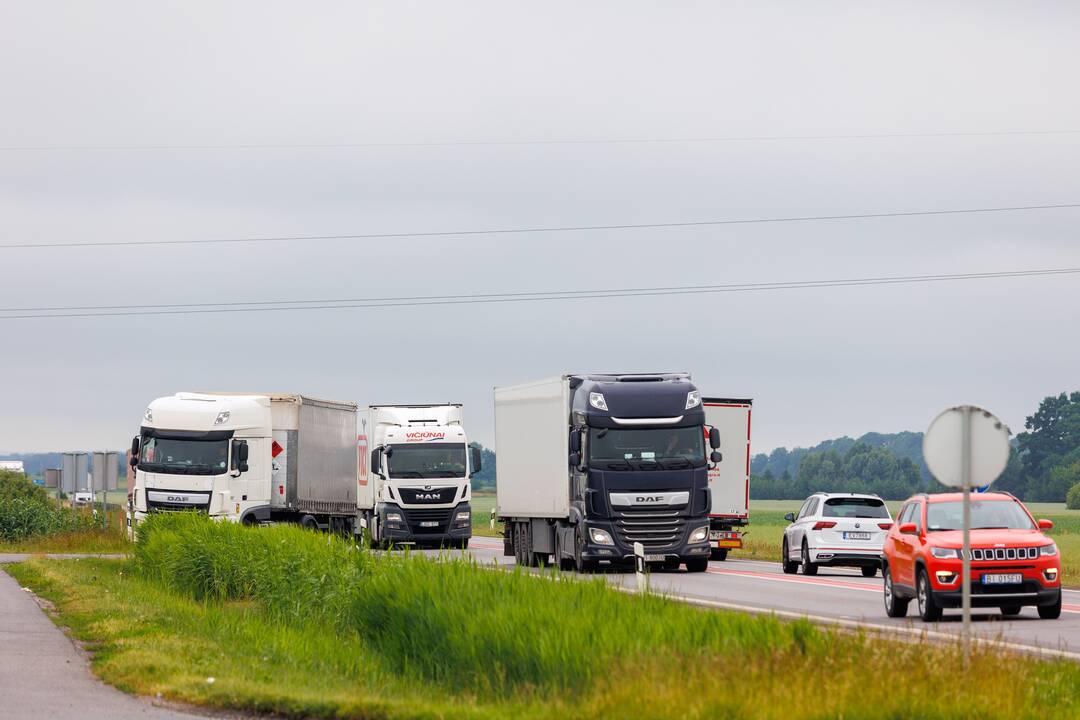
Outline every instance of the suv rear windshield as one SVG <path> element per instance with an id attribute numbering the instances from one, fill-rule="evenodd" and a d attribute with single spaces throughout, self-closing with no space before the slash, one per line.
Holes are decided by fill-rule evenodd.
<path id="1" fill-rule="evenodd" d="M 1016 529 L 1029 530 L 1035 527 L 1030 518 L 1020 504 L 1012 500 L 973 500 L 971 502 L 971 529 Z M 959 530 L 963 528 L 962 501 L 930 502 L 927 511 L 927 530 L 931 532 L 936 531 Z"/>
<path id="2" fill-rule="evenodd" d="M 826 499 L 821 516 L 828 517 L 851 518 L 889 518 L 888 511 L 883 501 L 875 498 L 839 497 Z"/>

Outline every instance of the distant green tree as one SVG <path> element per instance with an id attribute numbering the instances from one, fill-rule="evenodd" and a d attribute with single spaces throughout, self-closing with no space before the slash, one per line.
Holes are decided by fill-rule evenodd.
<path id="1" fill-rule="evenodd" d="M 483 446 L 477 442 L 472 442 L 469 447 L 475 447 L 481 449 L 481 471 L 473 475 L 471 482 L 473 490 L 494 490 L 496 486 L 496 457 L 495 452 Z"/>
<path id="2" fill-rule="evenodd" d="M 1066 503 L 1068 509 L 1080 509 L 1080 482 L 1079 482 L 1071 488 L 1067 494 Z"/>
<path id="3" fill-rule="evenodd" d="M 1024 467 L 1024 498 L 1031 501 L 1062 502 L 1073 483 L 1066 484 L 1070 472 L 1066 468 L 1080 461 L 1080 392 L 1047 397 L 1043 400 L 1034 414 L 1026 419 L 1025 425 L 1026 431 L 1017 437 L 1018 447 Z"/>

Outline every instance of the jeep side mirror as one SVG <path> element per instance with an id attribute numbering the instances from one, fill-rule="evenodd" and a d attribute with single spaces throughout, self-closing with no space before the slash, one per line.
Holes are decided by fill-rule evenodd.
<path id="1" fill-rule="evenodd" d="M 130 467 L 136 467 L 139 461 L 140 445 L 140 438 L 136 435 L 132 440 L 130 457 L 129 460 Z"/>
<path id="2" fill-rule="evenodd" d="M 714 450 L 721 448 L 721 439 L 719 430 L 715 427 L 711 427 L 709 433 L 709 439 L 710 447 Z"/>
<path id="3" fill-rule="evenodd" d="M 1040 530 L 1049 530 L 1053 529 L 1054 525 L 1053 521 L 1046 519 L 1039 519 L 1037 523 Z"/>
<path id="4" fill-rule="evenodd" d="M 480 448 L 474 447 L 471 450 L 471 454 L 472 474 L 480 472 L 482 468 L 482 454 Z"/>
<path id="5" fill-rule="evenodd" d="M 790 512 L 784 515 L 784 520 L 790 523 L 796 522 L 795 521 L 795 514 Z"/>
<path id="6" fill-rule="evenodd" d="M 723 459 L 723 455 L 718 451 L 713 450 L 710 455 L 710 460 L 713 464 L 717 464 L 721 463 Z"/>
<path id="7" fill-rule="evenodd" d="M 917 527 L 915 523 L 908 522 L 900 525 L 899 532 L 903 534 L 916 534 L 917 530 Z"/>

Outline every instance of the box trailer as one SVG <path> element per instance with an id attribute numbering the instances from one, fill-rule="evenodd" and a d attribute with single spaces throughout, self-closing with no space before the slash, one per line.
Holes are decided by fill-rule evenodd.
<path id="1" fill-rule="evenodd" d="M 712 546 L 712 560 L 726 560 L 729 551 L 743 547 L 743 530 L 749 521 L 750 440 L 751 434 L 752 399 L 704 398 L 706 423 L 719 431 L 723 460 L 708 472 L 713 504 L 710 514 L 710 542 Z"/>

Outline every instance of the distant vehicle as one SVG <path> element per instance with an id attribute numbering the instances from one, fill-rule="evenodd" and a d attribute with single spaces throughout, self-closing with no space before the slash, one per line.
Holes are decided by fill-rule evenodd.
<path id="1" fill-rule="evenodd" d="M 73 504 L 77 506 L 82 505 L 89 505 L 94 503 L 94 496 L 92 492 L 73 492 L 72 499 Z"/>
<path id="2" fill-rule="evenodd" d="M 714 465 L 709 471 L 709 483 L 712 499 L 712 508 L 710 514 L 710 539 L 712 560 L 725 561 L 729 551 L 743 547 L 743 528 L 749 523 L 749 507 L 750 443 L 752 399 L 704 398 L 705 418 L 707 426 L 715 427 L 719 431 L 722 447 L 723 461 Z"/>
<path id="3" fill-rule="evenodd" d="M 377 545 L 399 544 L 467 546 L 472 533 L 470 477 L 481 469 L 480 448 L 469 448 L 463 424 L 463 408 L 459 403 L 428 405 L 381 405 L 369 407 L 358 441 L 362 466 L 370 458 L 368 465 L 361 468 L 358 497 L 361 526 L 368 529 L 371 542 Z"/>
<path id="4" fill-rule="evenodd" d="M 701 395 L 686 373 L 573 375 L 495 389 L 497 515 L 505 522 L 504 551 L 521 565 L 534 566 L 551 558 L 562 567 L 587 572 L 604 565 L 630 565 L 634 559 L 634 543 L 642 543 L 647 563 L 673 570 L 684 564 L 691 573 L 708 569 L 711 498 L 708 474 L 710 463 L 718 462 L 719 430 L 707 430 Z"/>
<path id="5" fill-rule="evenodd" d="M 135 467 L 134 518 L 136 524 L 152 512 L 196 510 L 216 518 L 248 524 L 267 522 L 296 522 L 306 527 L 353 533 L 357 528 L 358 505 L 357 408 L 356 403 L 316 399 L 298 394 L 240 394 L 180 393 L 153 401 L 146 410 L 139 435 L 132 441 L 131 460 Z"/>
<path id="6" fill-rule="evenodd" d="M 1054 527 L 1050 520 L 1035 520 L 1020 501 L 1008 493 L 990 492 L 973 496 L 971 503 L 971 578 L 972 608 L 997 607 L 1006 616 L 1017 616 L 1025 606 L 1036 606 L 1041 619 L 1060 618 L 1062 604 L 1060 556 L 1056 544 L 1041 531 Z M 912 598 L 917 601 L 920 617 L 928 623 L 940 619 L 945 608 L 959 608 L 962 603 L 962 496 L 959 492 L 914 496 L 905 503 L 884 545 L 883 564 L 885 610 L 890 617 L 905 617 Z"/>
<path id="7" fill-rule="evenodd" d="M 0 460 L 0 470 L 8 470 L 19 473 L 25 473 L 24 461 L 19 460 Z"/>
<path id="8" fill-rule="evenodd" d="M 887 533 L 892 526 L 892 518 L 883 500 L 879 496 L 848 493 L 816 493 L 806 499 L 798 514 L 788 513 L 784 518 L 791 524 L 785 529 L 782 547 L 782 564 L 785 573 L 794 574 L 801 568 L 804 575 L 815 575 L 820 566 L 860 567 L 864 577 L 874 577 L 881 563 L 881 552 Z"/>

